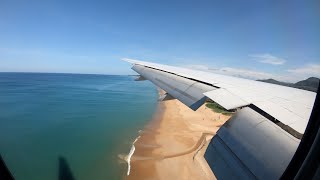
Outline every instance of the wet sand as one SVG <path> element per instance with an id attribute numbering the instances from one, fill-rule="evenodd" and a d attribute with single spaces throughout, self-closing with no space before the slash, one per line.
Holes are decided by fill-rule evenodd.
<path id="1" fill-rule="evenodd" d="M 130 175 L 126 178 L 130 180 L 143 179 L 216 179 L 206 162 L 203 156 L 209 141 L 223 123 L 231 117 L 224 115 L 212 111 L 204 105 L 195 112 L 177 100 L 170 100 L 168 101 L 160 102 L 157 114 L 154 118 L 145 128 L 140 134 L 140 138 L 135 143 L 135 151 L 131 158 L 131 164 Z"/>

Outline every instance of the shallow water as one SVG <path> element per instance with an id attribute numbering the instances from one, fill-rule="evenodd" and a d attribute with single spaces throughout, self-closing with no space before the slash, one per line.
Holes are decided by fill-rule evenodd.
<path id="1" fill-rule="evenodd" d="M 132 143 L 138 135 L 138 131 L 150 120 L 157 106 L 157 90 L 152 84 L 146 81 L 140 82 L 133 81 L 134 77 L 126 76 L 91 75 L 67 74 L 23 73 L 0 73 L 0 152 L 15 179 L 59 179 L 59 161 L 63 171 L 69 168 L 75 179 L 120 179 L 127 174 L 127 165 L 119 160 L 118 154 L 128 154 Z"/>

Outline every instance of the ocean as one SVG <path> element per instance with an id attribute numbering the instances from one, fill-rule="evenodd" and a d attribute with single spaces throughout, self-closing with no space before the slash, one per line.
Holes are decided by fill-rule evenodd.
<path id="1" fill-rule="evenodd" d="M 123 179 L 127 174 L 127 163 L 118 156 L 129 154 L 133 142 L 138 136 L 138 131 L 142 129 L 151 118 L 156 110 L 158 94 L 156 87 L 147 81 L 136 82 L 132 76 L 95 75 L 75 74 L 32 73 L 0 73 L 0 153 L 12 174 L 18 180 L 55 180 L 62 175 L 70 175 L 78 180 Z"/>

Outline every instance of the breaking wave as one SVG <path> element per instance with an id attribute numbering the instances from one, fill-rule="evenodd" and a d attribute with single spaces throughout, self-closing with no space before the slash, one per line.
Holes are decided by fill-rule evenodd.
<path id="1" fill-rule="evenodd" d="M 134 153 L 135 149 L 135 146 L 134 145 L 136 141 L 141 137 L 139 135 L 134 141 L 132 144 L 132 146 L 128 155 L 127 160 L 128 165 L 127 176 L 129 176 L 131 168 L 130 164 L 131 158 Z"/>

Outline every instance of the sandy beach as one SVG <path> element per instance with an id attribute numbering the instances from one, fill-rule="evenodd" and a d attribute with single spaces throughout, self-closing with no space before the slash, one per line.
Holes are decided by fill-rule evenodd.
<path id="1" fill-rule="evenodd" d="M 215 179 L 214 173 L 212 173 L 203 156 L 209 141 L 223 123 L 231 117 L 219 113 L 215 113 L 204 105 L 195 112 L 177 100 L 170 100 L 168 101 L 159 102 L 159 106 L 158 111 L 153 120 L 146 126 L 144 130 L 140 132 L 140 136 L 134 144 L 135 150 L 130 160 L 130 174 L 126 178 L 130 180 L 141 179 L 211 179 Z"/>

